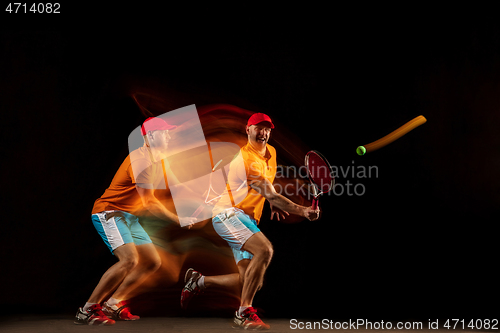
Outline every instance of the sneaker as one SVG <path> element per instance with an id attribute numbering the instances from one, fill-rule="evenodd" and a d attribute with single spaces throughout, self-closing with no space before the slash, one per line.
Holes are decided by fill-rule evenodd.
<path id="1" fill-rule="evenodd" d="M 82 306 L 77 311 L 74 323 L 80 325 L 101 325 L 99 326 L 106 325 L 111 325 L 115 324 L 115 321 L 107 317 L 104 313 L 100 304 L 95 304 L 90 307 L 85 311 Z"/>
<path id="2" fill-rule="evenodd" d="M 114 305 L 109 305 L 106 301 L 104 304 L 103 308 L 103 312 L 109 317 L 115 320 L 121 320 L 132 321 L 140 319 L 140 316 L 134 315 L 131 314 L 129 308 L 129 302 L 127 301 L 122 301 Z"/>
<path id="3" fill-rule="evenodd" d="M 235 327 L 251 330 L 265 330 L 270 329 L 270 325 L 265 324 L 262 320 L 258 317 L 256 308 L 251 307 L 246 308 L 240 316 L 237 310 L 234 319 Z"/>
<path id="4" fill-rule="evenodd" d="M 197 282 L 203 275 L 192 268 L 189 268 L 186 273 L 184 279 L 185 285 L 181 293 L 181 308 L 186 309 L 190 300 L 195 296 L 201 293 L 202 291 Z"/>

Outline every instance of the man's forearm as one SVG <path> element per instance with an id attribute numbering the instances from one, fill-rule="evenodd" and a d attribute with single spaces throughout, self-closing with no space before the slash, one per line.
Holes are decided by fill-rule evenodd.
<path id="1" fill-rule="evenodd" d="M 297 205 L 287 198 L 277 193 L 275 193 L 268 198 L 268 201 L 274 206 L 280 209 L 289 213 L 301 216 L 305 216 L 305 207 L 303 206 Z"/>

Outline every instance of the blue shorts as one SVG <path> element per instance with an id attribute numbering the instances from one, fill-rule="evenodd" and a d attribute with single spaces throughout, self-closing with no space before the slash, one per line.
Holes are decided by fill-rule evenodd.
<path id="1" fill-rule="evenodd" d="M 150 238 L 141 225 L 137 216 L 121 211 L 105 211 L 96 214 L 92 214 L 92 221 L 99 234 L 112 253 L 117 248 L 122 245 L 133 242 L 136 245 L 140 245 L 152 243 Z"/>
<path id="2" fill-rule="evenodd" d="M 242 211 L 242 210 L 235 208 L 228 209 L 215 216 L 212 220 L 215 231 L 227 242 L 232 249 L 236 264 L 243 259 L 252 259 L 253 255 L 247 251 L 241 250 L 242 247 L 249 238 L 254 234 L 260 232 L 260 230 L 257 225 L 256 221 Z"/>

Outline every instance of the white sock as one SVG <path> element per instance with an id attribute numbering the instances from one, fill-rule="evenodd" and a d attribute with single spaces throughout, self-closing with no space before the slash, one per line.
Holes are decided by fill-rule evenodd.
<path id="1" fill-rule="evenodd" d="M 244 311 L 249 307 L 251 307 L 251 305 L 249 306 L 240 306 L 239 309 L 238 314 L 241 316 Z"/>
<path id="2" fill-rule="evenodd" d="M 98 303 L 92 303 L 86 302 L 86 303 L 83 308 L 83 311 L 87 311 L 91 306 L 96 304 Z"/>
<path id="3" fill-rule="evenodd" d="M 198 279 L 197 284 L 203 291 L 206 287 L 204 283 L 205 277 L 204 275 Z"/>
<path id="4" fill-rule="evenodd" d="M 121 299 L 116 299 L 112 297 L 107 301 L 107 303 L 110 307 L 111 306 L 115 305 L 122 301 Z"/>

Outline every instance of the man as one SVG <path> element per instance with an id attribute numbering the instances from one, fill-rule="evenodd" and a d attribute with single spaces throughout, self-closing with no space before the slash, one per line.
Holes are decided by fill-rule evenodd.
<path id="1" fill-rule="evenodd" d="M 131 152 L 121 165 L 108 188 L 100 198 L 96 200 L 92 212 L 92 222 L 109 249 L 120 260 L 105 272 L 85 305 L 78 309 L 74 324 L 102 325 L 112 325 L 117 320 L 138 320 L 139 316 L 131 315 L 126 296 L 161 266 L 161 259 L 150 238 L 139 223 L 139 216 L 147 215 L 179 223 L 178 217 L 164 206 L 155 196 L 155 190 L 164 180 L 162 161 L 171 138 L 169 132 L 176 127 L 171 125 L 159 118 L 150 117 L 143 123 L 141 130 L 144 140 L 144 146 Z M 111 296 L 101 307 L 101 302 L 114 290 Z"/>
<path id="2" fill-rule="evenodd" d="M 271 203 L 271 220 L 275 216 L 279 219 L 290 213 L 303 216 L 310 220 L 316 220 L 319 216 L 319 210 L 312 210 L 312 208 L 298 205 L 276 192 L 272 184 L 276 173 L 276 150 L 267 143 L 274 125 L 269 116 L 261 113 L 256 113 L 249 118 L 246 128 L 248 143 L 239 150 L 245 165 L 240 165 L 236 162 L 231 164 L 228 175 L 229 189 L 237 188 L 242 182 L 246 181 L 249 187 L 245 197 L 238 198 L 238 191 L 227 192 L 214 207 L 213 226 L 217 233 L 226 240 L 232 249 L 240 274 L 234 274 L 215 276 L 205 276 L 191 268 L 186 272 L 185 279 L 186 283 L 181 294 L 181 306 L 185 308 L 192 297 L 209 287 L 230 287 L 239 286 L 241 290 L 241 301 L 239 310 L 235 314 L 234 321 L 236 325 L 246 329 L 269 329 L 269 325 L 265 324 L 258 316 L 252 305 L 253 299 L 257 291 L 262 286 L 264 274 L 271 260 L 273 253 L 273 248 L 271 243 L 263 234 L 257 226 L 261 217 L 264 204 L 266 199 Z M 242 175 L 247 178 L 241 180 Z"/>

